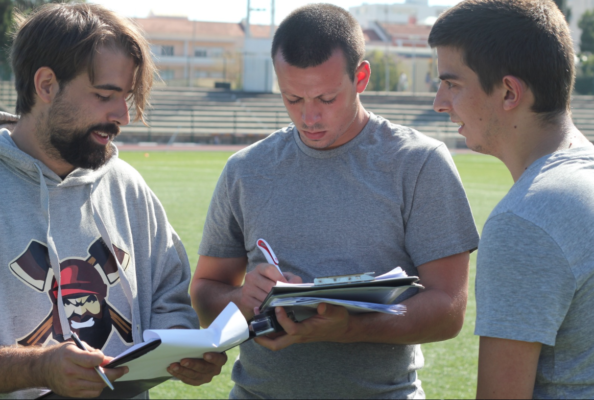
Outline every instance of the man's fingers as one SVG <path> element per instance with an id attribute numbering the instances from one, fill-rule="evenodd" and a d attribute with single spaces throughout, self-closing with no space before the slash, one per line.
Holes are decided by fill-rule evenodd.
<path id="1" fill-rule="evenodd" d="M 272 339 L 265 336 L 260 336 L 255 338 L 254 341 L 260 345 L 270 350 L 275 351 L 281 350 L 295 343 L 295 337 L 288 335 L 283 335 Z"/>
<path id="2" fill-rule="evenodd" d="M 88 350 L 84 350 L 80 349 L 74 345 L 63 346 L 63 350 L 66 354 L 63 356 L 68 359 L 78 366 L 85 368 L 92 368 L 100 365 L 104 362 L 105 358 L 104 354 L 99 350 L 92 348 L 87 345 Z"/>
<path id="3" fill-rule="evenodd" d="M 275 312 L 278 322 L 289 335 L 296 334 L 298 330 L 298 324 L 289 318 L 283 307 L 276 307 Z"/>
<path id="4" fill-rule="evenodd" d="M 256 267 L 256 271 L 261 275 L 265 277 L 272 282 L 271 288 L 278 281 L 287 282 L 286 278 L 281 273 L 276 266 L 269 264 L 260 264 Z"/>
<path id="5" fill-rule="evenodd" d="M 218 366 L 221 367 L 227 362 L 228 358 L 226 354 L 227 353 L 218 353 L 210 352 L 204 354 L 204 360 L 208 362 Z"/>
<path id="6" fill-rule="evenodd" d="M 113 382 L 118 379 L 122 377 L 124 375 L 129 371 L 128 367 L 119 367 L 117 368 L 104 368 L 105 375 L 106 375 L 111 382 Z"/>
<path id="7" fill-rule="evenodd" d="M 187 384 L 194 385 L 199 385 L 205 383 L 210 382 L 214 376 L 220 374 L 221 370 L 221 366 L 199 359 L 185 359 L 178 363 L 174 363 L 169 366 L 168 371 L 170 374 Z"/>
<path id="8" fill-rule="evenodd" d="M 289 283 L 298 284 L 303 283 L 302 278 L 297 275 L 294 274 L 289 272 L 284 272 L 283 274 L 288 281 Z"/>

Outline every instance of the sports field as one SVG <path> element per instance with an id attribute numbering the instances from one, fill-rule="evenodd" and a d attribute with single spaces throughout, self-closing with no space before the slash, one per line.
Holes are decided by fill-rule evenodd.
<path id="1" fill-rule="evenodd" d="M 201 233 L 209 203 L 219 175 L 231 152 L 121 152 L 120 157 L 127 161 L 139 171 L 164 205 L 171 223 L 183 240 L 192 266 L 196 266 L 198 245 L 201 239 Z M 473 335 L 475 311 L 474 294 L 475 253 L 471 259 L 470 293 L 465 322 L 462 332 L 457 338 L 449 341 L 424 345 L 425 367 L 419 374 L 428 398 L 475 398 L 478 339 Z M 461 154 L 454 157 L 470 201 L 479 232 L 492 209 L 510 188 L 513 182 L 509 173 L 502 163 L 492 157 L 470 154 Z M 190 387 L 177 382 L 167 382 L 150 391 L 153 398 L 227 398 L 231 386 L 230 373 L 233 361 L 238 356 L 238 349 L 228 352 L 229 360 L 222 373 L 209 384 L 196 388 Z"/>

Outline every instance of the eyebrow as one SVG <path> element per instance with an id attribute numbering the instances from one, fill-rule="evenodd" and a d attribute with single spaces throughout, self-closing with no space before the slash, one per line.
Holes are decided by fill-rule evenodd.
<path id="1" fill-rule="evenodd" d="M 123 90 L 122 88 L 115 85 L 109 84 L 105 84 L 101 85 L 94 85 L 93 87 L 97 89 L 104 90 L 108 90 L 112 91 L 123 92 Z"/>
<path id="2" fill-rule="evenodd" d="M 440 81 L 441 80 L 458 80 L 459 78 L 458 76 L 450 73 L 446 73 L 439 76 Z"/>

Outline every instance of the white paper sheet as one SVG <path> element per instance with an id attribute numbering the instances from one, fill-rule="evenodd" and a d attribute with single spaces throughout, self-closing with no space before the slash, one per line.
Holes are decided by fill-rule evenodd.
<path id="1" fill-rule="evenodd" d="M 403 271 L 401 267 L 397 267 L 392 270 L 386 273 L 381 275 L 374 278 L 373 281 L 376 281 L 397 278 L 403 278 L 408 276 L 404 270 Z M 277 281 L 275 286 L 279 287 L 283 287 L 300 288 L 300 287 L 307 288 L 314 286 L 314 283 L 303 283 L 299 284 L 287 283 Z M 360 283 L 358 282 L 352 282 L 355 283 Z"/>
<path id="2" fill-rule="evenodd" d="M 154 350 L 124 365 L 129 367 L 129 373 L 123 376 L 119 381 L 126 381 L 144 379 L 150 379 L 170 375 L 166 369 L 171 363 L 178 362 L 184 358 L 202 358 L 205 352 L 223 352 L 238 345 L 249 338 L 249 331 L 247 323 L 241 312 L 234 303 L 230 303 L 207 329 L 194 330 L 182 329 L 146 330 L 143 335 L 145 342 L 161 339 L 161 344 Z M 129 349 L 118 357 L 133 350 Z M 135 347 L 141 346 L 145 343 L 134 346 Z"/>
<path id="3" fill-rule="evenodd" d="M 280 298 L 274 299 L 271 303 L 271 307 L 281 306 L 282 307 L 302 307 L 315 309 L 320 303 L 324 303 L 336 305 L 344 307 L 351 313 L 354 314 L 370 312 L 380 312 L 395 315 L 404 315 L 406 310 L 406 306 L 399 304 L 382 304 L 344 300 L 340 300 L 324 298 L 306 297 L 289 297 L 287 298 Z"/>

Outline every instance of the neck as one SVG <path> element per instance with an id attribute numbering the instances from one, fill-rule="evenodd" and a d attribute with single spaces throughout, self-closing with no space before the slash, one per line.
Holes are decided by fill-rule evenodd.
<path id="1" fill-rule="evenodd" d="M 516 121 L 507 130 L 513 133 L 505 136 L 505 140 L 501 144 L 501 148 L 497 157 L 501 159 L 510 171 L 515 183 L 533 162 L 542 157 L 558 151 L 590 145 L 590 143 L 580 131 L 574 125 L 569 114 L 566 113 L 549 123 L 545 123 L 539 120 L 534 113 L 532 119 L 520 122 Z"/>
<path id="2" fill-rule="evenodd" d="M 40 126 L 46 125 L 38 123 L 41 121 L 30 113 L 21 117 L 15 126 L 11 134 L 12 139 L 20 150 L 44 163 L 47 167 L 59 176 L 64 177 L 74 170 L 74 167 L 62 159 L 57 152 L 51 145 L 49 142 L 43 143 L 42 135 L 46 134 L 39 131 Z"/>

